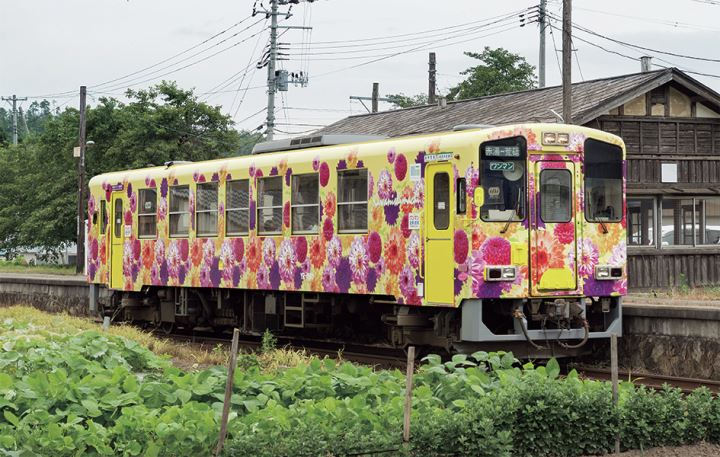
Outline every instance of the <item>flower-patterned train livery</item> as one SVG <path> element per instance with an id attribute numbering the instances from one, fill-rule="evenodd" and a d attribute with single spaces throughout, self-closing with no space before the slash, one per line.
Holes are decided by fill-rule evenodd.
<path id="1" fill-rule="evenodd" d="M 277 333 L 310 334 L 368 342 L 367 333 L 389 345 L 426 344 L 460 348 L 491 341 L 521 346 L 541 355 L 553 345 L 570 350 L 591 338 L 602 338 L 619 332 L 621 298 L 626 292 L 625 149 L 619 137 L 588 128 L 556 124 L 528 124 L 265 153 L 198 163 L 169 163 L 165 166 L 99 175 L 90 181 L 87 280 L 104 286 L 101 301 L 107 309 L 122 307 L 122 317 L 171 325 L 236 326 L 251 334 L 270 328 Z"/>

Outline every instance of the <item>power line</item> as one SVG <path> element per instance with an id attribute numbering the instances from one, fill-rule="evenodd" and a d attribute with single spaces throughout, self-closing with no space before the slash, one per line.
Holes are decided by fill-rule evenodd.
<path id="1" fill-rule="evenodd" d="M 709 58 L 682 54 L 666 51 L 656 49 L 634 44 L 606 36 L 593 31 L 573 22 L 573 26 L 589 34 L 626 46 L 642 50 L 681 58 L 710 62 L 720 63 L 720 59 Z"/>
<path id="2" fill-rule="evenodd" d="M 574 6 L 574 9 L 584 11 L 605 15 L 635 20 L 637 21 L 668 26 L 674 28 L 683 28 L 716 32 L 720 32 L 720 29 L 712 28 L 697 24 L 688 23 L 677 21 L 659 18 L 646 17 L 615 13 L 587 8 Z"/>
<path id="3" fill-rule="evenodd" d="M 428 45 L 421 45 L 414 48 L 398 52 L 377 57 L 377 58 L 346 67 L 326 72 L 315 76 L 315 78 L 326 76 L 332 74 L 357 68 L 368 65 L 401 55 L 426 50 Z M 439 46 L 434 46 L 434 48 L 441 48 L 474 40 L 479 38 L 483 38 L 499 34 L 517 27 L 518 26 L 514 25 L 492 33 L 467 39 L 457 41 Z M 441 39 L 431 44 L 447 41 L 447 39 Z"/>

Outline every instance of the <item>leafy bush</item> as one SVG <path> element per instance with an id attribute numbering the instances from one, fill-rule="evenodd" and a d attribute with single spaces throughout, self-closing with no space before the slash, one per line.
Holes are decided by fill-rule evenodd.
<path id="1" fill-rule="evenodd" d="M 445 362 L 439 356 L 428 356 L 415 374 L 410 443 L 401 443 L 406 376 L 398 370 L 378 370 L 328 359 L 307 358 L 284 349 L 270 350 L 261 354 L 244 354 L 235 375 L 226 456 L 332 456 L 377 453 L 412 456 L 578 456 L 604 453 L 612 448 L 618 432 L 626 449 L 707 441 L 720 442 L 720 401 L 703 388 L 686 397 L 671 387 L 657 392 L 622 382 L 619 405 L 613 407 L 609 383 L 579 379 L 575 371 L 561 378 L 559 365 L 552 359 L 546 366 L 520 365 L 511 354 L 478 352 L 470 356 L 458 355 Z M 50 319 L 42 324 L 14 316 L 0 321 L 0 456 L 49 455 L 56 457 L 84 455 L 160 456 L 209 455 L 216 443 L 225 384 L 225 367 L 213 367 L 197 372 L 184 372 L 132 340 L 92 330 L 74 332 Z"/>

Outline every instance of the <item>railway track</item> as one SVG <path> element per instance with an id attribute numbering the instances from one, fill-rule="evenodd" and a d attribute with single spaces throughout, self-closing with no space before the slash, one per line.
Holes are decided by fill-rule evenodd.
<path id="1" fill-rule="evenodd" d="M 322 357 L 351 361 L 356 363 L 384 368 L 400 368 L 406 366 L 406 355 L 404 351 L 390 348 L 366 346 L 360 347 L 332 342 L 324 342 L 282 338 L 278 338 L 278 347 L 289 346 L 295 349 L 303 350 L 310 354 Z M 218 344 L 229 346 L 231 342 L 231 336 L 219 337 L 215 335 L 205 335 L 201 333 L 167 333 L 157 332 L 159 337 L 195 344 L 210 346 L 214 346 Z M 247 336 L 241 336 L 239 343 L 240 347 L 250 350 L 257 350 L 262 344 L 259 337 Z"/>
<path id="2" fill-rule="evenodd" d="M 658 390 L 662 389 L 665 384 L 678 388 L 684 393 L 690 393 L 694 390 L 701 387 L 707 387 L 713 394 L 720 394 L 720 381 L 709 380 L 693 378 L 668 376 L 643 373 L 633 373 L 632 371 L 620 370 L 618 376 L 620 381 L 631 380 L 636 384 L 640 384 Z M 590 367 L 576 367 L 579 374 L 584 377 L 591 379 L 604 380 L 609 381 L 611 378 L 611 369 Z"/>
<path id="3" fill-rule="evenodd" d="M 361 347 L 331 342 L 311 341 L 288 338 L 278 338 L 278 346 L 289 346 L 320 357 L 326 357 L 345 360 L 381 368 L 403 368 L 406 364 L 406 355 L 404 351 L 390 348 L 365 346 Z M 658 390 L 662 389 L 666 384 L 678 388 L 684 393 L 688 394 L 697 388 L 704 387 L 708 388 L 713 394 L 720 395 L 720 381 L 683 377 L 668 376 L 620 370 L 618 376 L 620 381 L 631 380 L 634 384 L 643 385 Z M 200 332 L 184 333 L 167 333 L 157 332 L 159 336 L 188 343 L 212 346 L 219 344 L 229 346 L 231 341 L 230 336 L 221 337 Z M 576 369 L 583 378 L 607 381 L 611 380 L 611 369 L 576 365 L 570 367 Z M 240 347 L 250 350 L 257 350 L 261 345 L 260 337 L 246 336 L 241 336 Z"/>

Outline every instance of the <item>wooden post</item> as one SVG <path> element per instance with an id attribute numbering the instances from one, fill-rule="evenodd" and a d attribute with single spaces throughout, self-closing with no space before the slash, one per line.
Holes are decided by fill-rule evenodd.
<path id="1" fill-rule="evenodd" d="M 611 336 L 611 371 L 612 393 L 613 407 L 617 409 L 618 401 L 618 346 L 617 348 L 618 340 L 617 335 L 613 333 Z M 620 454 L 620 436 L 618 432 L 615 441 L 615 453 Z"/>
<path id="2" fill-rule="evenodd" d="M 572 59 L 571 55 L 572 51 L 572 25 L 571 18 L 572 0 L 563 0 L 562 46 L 562 77 L 563 99 L 563 111 L 562 116 L 565 124 L 572 124 L 572 82 L 571 71 Z"/>
<path id="3" fill-rule="evenodd" d="M 406 382 L 406 390 L 404 414 L 403 442 L 408 444 L 410 437 L 410 425 L 412 402 L 413 376 L 414 370 L 415 348 L 413 345 L 408 348 L 407 359 Z"/>
<path id="4" fill-rule="evenodd" d="M 372 113 L 376 113 L 378 112 L 379 90 L 379 83 L 375 82 L 376 83 L 373 83 L 371 107 L 371 111 Z"/>
<path id="5" fill-rule="evenodd" d="M 227 427 L 233 387 L 234 373 L 236 366 L 240 332 L 239 329 L 235 328 L 233 333 L 233 337 L 231 347 L 231 352 L 228 364 L 228 370 L 223 408 L 220 427 L 220 433 L 215 455 L 216 457 L 219 456 L 222 451 L 227 432 Z"/>
<path id="6" fill-rule="evenodd" d="M 429 52 L 429 68 L 428 91 L 428 104 L 432 105 L 436 104 L 436 94 L 435 90 L 436 86 L 436 56 L 435 52 Z"/>
<path id="7" fill-rule="evenodd" d="M 86 140 L 86 86 L 80 86 L 79 140 L 80 156 L 78 159 L 78 191 L 76 249 L 76 273 L 81 274 L 84 272 L 85 264 L 84 243 L 85 237 L 85 155 L 87 141 Z"/>

